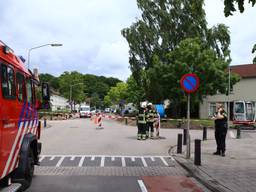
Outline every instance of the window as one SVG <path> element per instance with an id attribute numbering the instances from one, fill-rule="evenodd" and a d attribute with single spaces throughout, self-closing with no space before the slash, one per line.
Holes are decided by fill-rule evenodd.
<path id="1" fill-rule="evenodd" d="M 27 102 L 31 104 L 32 104 L 33 97 L 32 94 L 32 89 L 31 80 L 29 79 L 28 78 L 26 82 L 27 96 Z"/>
<path id="2" fill-rule="evenodd" d="M 210 117 L 213 116 L 216 111 L 216 103 L 209 103 L 209 115 Z"/>
<path id="3" fill-rule="evenodd" d="M 3 97 L 6 98 L 12 98 L 14 99 L 16 94 L 15 87 L 14 73 L 13 69 L 5 65 L 2 65 L 1 71 L 2 75 L 2 89 Z"/>
<path id="4" fill-rule="evenodd" d="M 16 73 L 16 82 L 18 94 L 17 96 L 19 101 L 23 101 L 24 99 L 25 94 L 24 93 L 24 76 L 20 73 Z"/>
<path id="5" fill-rule="evenodd" d="M 235 113 L 244 113 L 244 106 L 245 108 L 244 103 L 240 102 L 237 102 L 236 104 L 235 102 Z"/>

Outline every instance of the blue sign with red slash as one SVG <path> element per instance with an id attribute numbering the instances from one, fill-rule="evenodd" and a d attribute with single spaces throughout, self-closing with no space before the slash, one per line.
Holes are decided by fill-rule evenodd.
<path id="1" fill-rule="evenodd" d="M 183 90 L 187 93 L 194 93 L 199 87 L 199 79 L 197 75 L 193 74 L 186 74 L 182 76 L 180 83 Z"/>

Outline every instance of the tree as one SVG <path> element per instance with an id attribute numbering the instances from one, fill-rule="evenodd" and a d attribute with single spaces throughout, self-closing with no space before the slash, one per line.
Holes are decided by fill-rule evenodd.
<path id="1" fill-rule="evenodd" d="M 104 99 L 104 102 L 107 103 L 111 102 L 113 104 L 120 104 L 120 102 L 125 101 L 126 101 L 128 97 L 127 90 L 127 84 L 123 82 L 120 82 L 119 84 L 118 82 L 116 86 L 111 88 L 107 94 Z"/>
<path id="2" fill-rule="evenodd" d="M 83 75 L 80 73 L 76 71 L 72 71 L 74 72 L 64 72 L 59 78 L 60 89 L 59 89 L 61 94 L 65 97 L 69 99 L 70 95 L 70 88 L 72 85 L 72 101 L 73 99 L 76 103 L 80 103 L 85 101 L 84 86 L 86 85 L 82 84 L 83 82 Z"/>
<path id="3" fill-rule="evenodd" d="M 145 95 L 143 89 L 140 87 L 138 85 L 133 77 L 134 76 L 130 76 L 127 80 L 127 102 L 133 103 L 138 105 L 141 101 L 145 100 Z"/>
<path id="4" fill-rule="evenodd" d="M 45 74 L 41 74 L 40 73 L 39 78 L 41 82 L 45 82 L 49 83 L 50 87 L 54 89 L 54 90 L 58 90 L 59 88 L 59 83 L 58 78 L 57 78 L 50 74 L 46 73 Z"/>
<path id="5" fill-rule="evenodd" d="M 224 0 L 224 12 L 226 17 L 233 15 L 233 11 L 234 12 L 236 11 L 235 4 L 239 5 L 238 6 L 238 8 L 241 14 L 242 13 L 244 12 L 244 0 Z M 256 1 L 256 0 L 249 0 L 250 1 L 248 2 L 252 4 L 252 8 L 255 5 Z M 256 53 L 256 44 L 255 44 L 252 50 L 252 53 Z M 256 64 L 256 55 L 253 60 L 253 63 Z"/>
<path id="6" fill-rule="evenodd" d="M 242 13 L 244 12 L 244 0 L 224 0 L 224 7 L 225 5 L 224 10 L 225 16 L 227 17 L 234 14 L 232 13 L 236 11 L 235 4 L 239 5 L 238 6 L 239 11 Z M 249 3 L 253 4 L 251 5 L 254 6 L 256 2 L 256 0 L 249 0 Z"/>
<path id="7" fill-rule="evenodd" d="M 230 45 L 230 37 L 228 29 L 223 23 L 212 28 L 207 28 L 207 22 L 205 16 L 205 12 L 203 8 L 204 0 L 137 0 L 138 6 L 142 13 L 142 18 L 138 20 L 129 27 L 122 30 L 122 34 L 126 39 L 129 45 L 129 61 L 132 74 L 138 86 L 143 88 L 145 94 L 145 98 L 154 102 L 161 102 L 167 98 L 174 100 L 182 101 L 182 97 L 181 90 L 179 86 L 179 81 L 183 73 L 189 72 L 192 66 L 194 67 L 192 71 L 198 74 L 203 72 L 212 76 L 205 85 L 205 90 L 210 90 L 207 94 L 214 94 L 218 91 L 224 92 L 228 82 L 226 77 L 225 70 L 231 61 L 229 45 Z M 216 81 L 217 77 L 221 84 L 209 82 L 211 80 Z M 202 68 L 198 68 L 201 64 Z M 207 92 L 200 92 L 203 94 Z"/>

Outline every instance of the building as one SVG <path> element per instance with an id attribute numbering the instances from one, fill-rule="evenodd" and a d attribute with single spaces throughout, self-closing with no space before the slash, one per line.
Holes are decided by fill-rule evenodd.
<path id="1" fill-rule="evenodd" d="M 233 90 L 229 96 L 222 94 L 217 94 L 213 96 L 207 96 L 200 105 L 199 115 L 201 119 L 206 119 L 213 114 L 216 110 L 216 103 L 223 103 L 227 111 L 228 101 L 233 101 L 241 100 L 248 101 L 252 101 L 256 102 L 256 64 L 247 64 L 245 65 L 240 65 L 232 66 L 230 67 L 231 71 L 231 73 L 235 73 L 240 75 L 241 76 L 241 80 L 233 86 Z"/>
<path id="2" fill-rule="evenodd" d="M 61 96 L 54 94 L 52 94 L 50 98 L 51 106 L 52 111 L 57 111 L 70 110 L 70 107 L 67 99 Z"/>

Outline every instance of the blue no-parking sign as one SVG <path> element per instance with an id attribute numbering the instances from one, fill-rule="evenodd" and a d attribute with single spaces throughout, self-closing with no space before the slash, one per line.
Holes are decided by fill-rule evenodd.
<path id="1" fill-rule="evenodd" d="M 182 76 L 180 83 L 183 90 L 188 93 L 192 93 L 196 91 L 199 87 L 199 79 L 197 75 L 193 74 L 186 74 Z"/>

